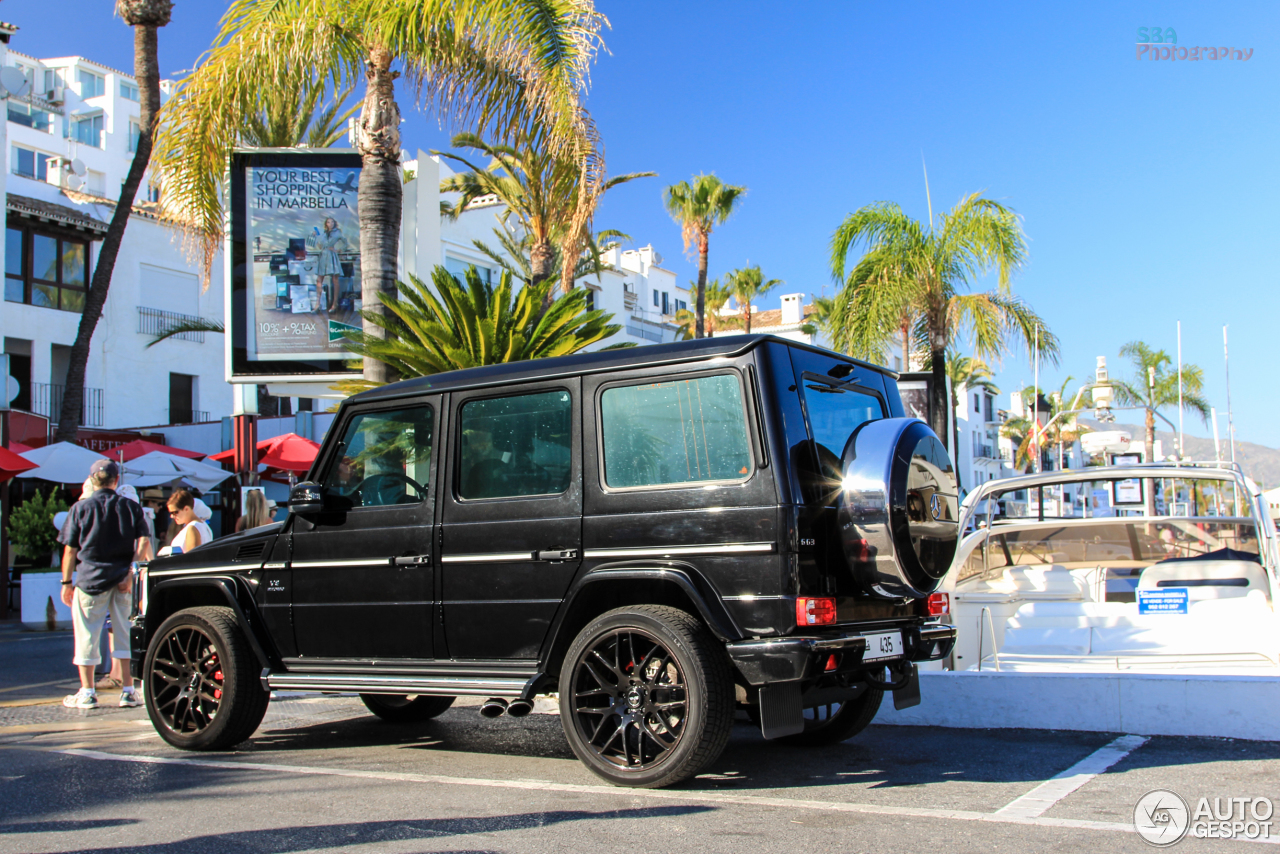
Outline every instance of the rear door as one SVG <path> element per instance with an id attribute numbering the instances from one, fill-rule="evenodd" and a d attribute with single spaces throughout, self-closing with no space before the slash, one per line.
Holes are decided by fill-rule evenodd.
<path id="1" fill-rule="evenodd" d="M 451 394 L 448 487 L 443 491 L 442 610 L 449 658 L 475 660 L 535 660 L 559 605 L 581 562 L 582 488 L 579 378 L 520 385 L 516 389 L 489 389 Z"/>
<path id="2" fill-rule="evenodd" d="M 338 426 L 342 442 L 329 453 L 320 479 L 324 486 L 325 511 L 310 518 L 292 516 L 292 608 L 297 655 L 303 659 L 420 660 L 433 658 L 434 575 L 433 570 L 433 501 L 440 398 L 434 397 L 352 410 Z"/>

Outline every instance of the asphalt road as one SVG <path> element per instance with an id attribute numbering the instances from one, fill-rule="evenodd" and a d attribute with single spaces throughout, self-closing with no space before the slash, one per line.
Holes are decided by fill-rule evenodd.
<path id="1" fill-rule="evenodd" d="M 69 634 L 31 635 L 0 628 L 0 852 L 248 852 L 357 851 L 361 852 L 772 851 L 904 852 L 1151 851 L 1131 829 L 1135 803 L 1151 789 L 1170 789 L 1194 806 L 1199 797 L 1266 797 L 1280 801 L 1280 743 L 1178 738 L 1125 739 L 1123 735 L 1019 730 L 958 730 L 878 726 L 835 748 L 796 750 L 765 741 L 745 721 L 736 728 L 730 747 L 709 772 L 680 787 L 656 792 L 607 786 L 572 758 L 555 713 L 487 720 L 472 705 L 457 706 L 433 722 L 400 727 L 372 718 L 355 697 L 298 695 L 275 698 L 259 733 L 235 751 L 215 754 L 181 753 L 156 737 L 143 710 L 68 711 L 56 703 L 73 686 Z M 1185 838 L 1172 851 L 1258 850 L 1248 842 Z M 1068 769 L 1082 776 L 1053 780 Z"/>

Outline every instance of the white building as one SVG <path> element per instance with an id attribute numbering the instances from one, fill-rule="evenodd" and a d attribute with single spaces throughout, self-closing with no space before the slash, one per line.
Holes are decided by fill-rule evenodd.
<path id="1" fill-rule="evenodd" d="M 82 57 L 39 59 L 8 48 L 16 27 L 0 23 L 0 64 L 18 67 L 30 85 L 26 92 L 7 98 L 7 119 L 1 132 L 6 166 L 0 181 L 6 199 L 5 300 L 0 308 L 0 337 L 21 391 L 11 405 L 56 420 L 88 285 L 119 191 L 131 164 L 139 128 L 138 88 L 132 75 Z M 223 265 L 220 257 L 214 260 L 210 285 L 202 290 L 196 263 L 184 253 L 178 234 L 158 223 L 151 212 L 159 191 L 144 179 L 113 273 L 109 297 L 94 333 L 86 375 L 84 427 L 117 428 L 219 420 L 232 412 L 232 387 L 226 382 L 223 341 L 216 333 L 187 333 L 150 350 L 146 346 L 160 330 L 179 320 L 223 317 Z M 439 181 L 453 170 L 419 151 L 418 160 L 405 164 L 414 177 L 406 185 L 400 264 L 402 275 L 412 273 L 427 281 L 436 263 L 458 274 L 471 264 L 492 275 L 494 263 L 473 247 L 476 239 L 495 247 L 500 203 L 475 204 L 456 221 L 441 220 Z M 644 344 L 675 340 L 678 333 L 674 315 L 687 299 L 652 247 L 612 251 L 604 261 L 617 269 L 581 282 L 591 291 L 595 307 L 611 311 L 624 330 L 600 346 L 626 341 Z M 164 97 L 173 89 L 170 81 L 162 81 Z"/>
<path id="2" fill-rule="evenodd" d="M 0 310 L 0 334 L 20 391 L 12 406 L 57 419 L 69 361 L 91 275 L 137 140 L 139 109 L 137 83 L 131 75 L 78 56 L 39 60 L 0 44 L 0 63 L 20 69 L 31 86 L 25 94 L 7 98 L 3 178 L 7 216 L 4 250 L 5 299 Z M 151 351 L 145 346 L 163 325 L 186 318 L 222 316 L 222 265 L 215 262 L 211 285 L 205 290 L 172 231 L 160 225 L 148 209 L 156 190 L 144 182 L 113 271 L 111 290 L 93 337 L 85 382 L 84 427 L 107 427 L 205 420 L 230 412 L 231 392 L 224 379 L 221 340 L 215 335 L 192 334 Z"/>
<path id="3" fill-rule="evenodd" d="M 821 333 L 811 323 L 814 305 L 804 305 L 804 293 L 781 295 L 781 308 L 762 311 L 752 304 L 751 333 L 774 335 L 801 343 L 824 347 L 829 346 Z M 714 338 L 746 333 L 741 323 L 743 316 L 742 306 L 736 305 L 724 307 L 718 314 L 725 318 L 736 318 L 740 324 L 737 328 L 717 329 Z"/>

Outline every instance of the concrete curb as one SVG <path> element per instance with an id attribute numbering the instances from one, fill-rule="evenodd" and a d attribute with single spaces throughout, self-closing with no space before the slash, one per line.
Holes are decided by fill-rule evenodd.
<path id="1" fill-rule="evenodd" d="M 1129 733 L 1145 735 L 1204 736 L 1280 742 L 1280 678 L 1270 676 L 1141 674 L 1011 673 L 965 671 L 961 672 L 920 672 L 922 704 L 902 711 L 895 711 L 888 696 L 875 720 L 875 724 L 933 726 L 964 728 L 1019 728 Z"/>

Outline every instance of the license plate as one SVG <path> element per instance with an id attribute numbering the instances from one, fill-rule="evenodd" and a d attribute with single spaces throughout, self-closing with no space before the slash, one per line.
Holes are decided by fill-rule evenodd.
<path id="1" fill-rule="evenodd" d="M 867 642 L 867 646 L 862 660 L 866 662 L 903 657 L 904 647 L 901 632 L 894 631 L 882 633 L 863 635 Z"/>

